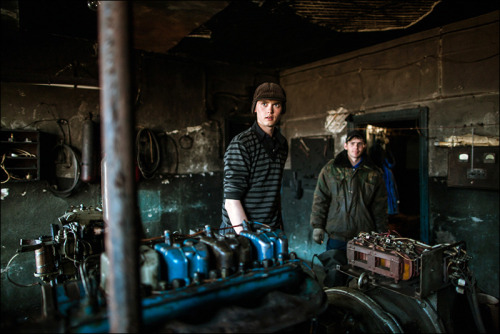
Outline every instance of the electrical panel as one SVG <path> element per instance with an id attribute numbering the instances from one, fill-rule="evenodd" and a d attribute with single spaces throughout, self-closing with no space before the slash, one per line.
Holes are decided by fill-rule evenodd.
<path id="1" fill-rule="evenodd" d="M 448 159 L 448 187 L 455 187 L 484 189 L 499 190 L 499 146 L 481 146 L 477 147 L 467 146 L 456 147 L 450 148 Z"/>
<path id="2" fill-rule="evenodd" d="M 40 170 L 40 132 L 31 130 L 10 130 L 2 129 L 0 132 L 0 138 L 1 148 L 0 152 L 1 158 L 1 177 L 2 183 L 10 182 L 31 181 L 40 180 L 41 175 Z"/>

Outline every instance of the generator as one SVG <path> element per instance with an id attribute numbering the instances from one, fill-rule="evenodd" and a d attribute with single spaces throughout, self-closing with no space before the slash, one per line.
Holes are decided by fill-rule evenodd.
<path id="1" fill-rule="evenodd" d="M 319 318 L 319 333 L 373 332 L 390 333 L 414 332 L 425 333 L 436 333 L 457 332 L 468 328 L 473 331 L 486 332 L 478 304 L 475 278 L 467 264 L 471 258 L 467 253 L 465 241 L 431 246 L 416 240 L 403 237 L 396 233 L 360 232 L 358 236 L 347 242 L 347 265 L 335 268 L 349 277 L 348 285 L 329 288 L 325 290 L 329 303 L 328 309 Z"/>

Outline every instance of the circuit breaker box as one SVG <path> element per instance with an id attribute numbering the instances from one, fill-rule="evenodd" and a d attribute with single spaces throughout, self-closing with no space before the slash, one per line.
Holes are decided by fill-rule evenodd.
<path id="1" fill-rule="evenodd" d="M 448 159 L 448 187 L 455 187 L 499 190 L 499 146 L 480 146 L 476 147 L 468 146 L 450 147 Z"/>

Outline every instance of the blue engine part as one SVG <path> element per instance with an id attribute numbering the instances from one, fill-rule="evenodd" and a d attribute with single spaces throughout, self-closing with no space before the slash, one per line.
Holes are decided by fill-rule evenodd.
<path id="1" fill-rule="evenodd" d="M 147 297 L 142 300 L 143 320 L 147 327 L 154 328 L 168 321 L 184 315 L 192 313 L 196 310 L 201 312 L 205 309 L 212 309 L 226 306 L 246 300 L 248 301 L 260 298 L 272 291 L 279 290 L 295 291 L 294 296 L 294 303 L 300 301 L 306 305 L 295 318 L 296 322 L 304 321 L 324 311 L 327 305 L 326 297 L 322 289 L 316 281 L 304 273 L 297 260 L 284 265 L 266 269 L 262 268 L 255 269 L 244 275 L 240 275 L 230 279 L 219 279 L 210 283 L 181 288 L 162 292 L 155 296 Z M 70 331 L 82 333 L 100 333 L 109 331 L 108 318 L 104 315 L 100 317 L 91 317 L 78 324 L 74 324 Z M 280 327 L 276 322 L 275 315 L 263 314 L 259 318 L 272 318 L 275 326 Z M 288 307 L 290 305 L 281 305 L 280 307 Z M 282 327 L 290 324 L 282 323 Z"/>
<path id="2" fill-rule="evenodd" d="M 142 295 L 141 303 L 143 328 L 153 330 L 160 328 L 170 321 L 175 326 L 182 319 L 197 314 L 207 315 L 217 312 L 213 317 L 228 327 L 226 316 L 234 316 L 239 319 L 233 325 L 243 326 L 239 331 L 279 330 L 300 322 L 310 320 L 327 308 L 326 296 L 313 274 L 304 271 L 304 264 L 288 251 L 288 240 L 281 230 L 261 229 L 257 231 L 245 230 L 239 235 L 229 233 L 225 235 L 213 234 L 208 225 L 205 229 L 189 236 L 181 236 L 165 231 L 164 241 L 149 246 L 141 245 L 142 253 L 158 256 L 157 269 L 152 261 L 143 261 L 140 267 Z M 65 327 L 70 332 L 105 332 L 110 331 L 106 303 L 106 278 L 109 268 L 105 256 L 101 256 L 100 274 L 69 283 L 62 292 L 60 286 L 56 286 L 58 311 L 67 321 Z M 195 326 L 194 332 L 205 331 L 215 323 L 205 324 L 196 319 L 189 326 Z M 74 291 L 73 296 L 67 299 L 64 294 L 68 286 Z M 216 320 L 213 331 L 220 331 Z M 280 321 L 276 321 L 276 313 L 280 313 Z M 247 312 L 254 312 L 249 319 Z"/>
<path id="3" fill-rule="evenodd" d="M 164 260 L 160 265 L 159 270 L 159 274 L 160 280 L 164 280 L 173 286 L 189 285 L 193 282 L 199 282 L 200 279 L 208 277 L 209 265 L 208 247 L 202 243 L 189 241 L 186 245 L 182 247 L 170 246 L 166 243 L 155 244 L 154 249 L 161 255 Z"/>
<path id="4" fill-rule="evenodd" d="M 283 231 L 282 231 L 278 229 L 274 231 L 270 231 L 265 233 L 269 238 L 273 244 L 274 256 L 275 259 L 280 259 L 284 260 L 288 259 L 289 254 L 288 253 L 288 240 L 286 236 Z"/>
<path id="5" fill-rule="evenodd" d="M 259 231 L 255 232 L 249 231 L 243 231 L 239 234 L 249 239 L 252 243 L 255 248 L 256 253 L 258 261 L 266 263 L 272 260 L 284 259 L 288 258 L 288 240 L 284 234 L 280 229 L 275 231 L 269 231 L 265 232 Z"/>

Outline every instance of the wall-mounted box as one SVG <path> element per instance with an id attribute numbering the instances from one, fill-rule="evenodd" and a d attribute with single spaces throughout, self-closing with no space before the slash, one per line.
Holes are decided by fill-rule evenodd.
<path id="1" fill-rule="evenodd" d="M 476 147 L 468 146 L 450 147 L 448 159 L 448 181 L 447 183 L 449 187 L 457 187 L 470 188 L 499 190 L 499 146 L 480 146 Z"/>
<path id="2" fill-rule="evenodd" d="M 8 130 L 2 129 L 0 132 L 0 153 L 2 161 L 1 178 L 2 183 L 9 182 L 31 181 L 40 180 L 41 176 L 40 170 L 41 166 L 40 161 L 40 134 L 38 131 L 28 130 L 24 131 L 20 130 Z"/>

